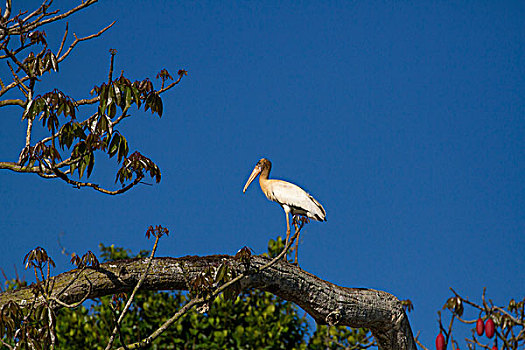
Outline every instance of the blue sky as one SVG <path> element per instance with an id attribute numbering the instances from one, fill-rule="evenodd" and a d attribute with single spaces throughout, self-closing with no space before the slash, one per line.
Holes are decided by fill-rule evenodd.
<path id="1" fill-rule="evenodd" d="M 436 312 L 450 295 L 448 287 L 479 301 L 483 286 L 497 304 L 525 296 L 524 136 L 525 130 L 525 4 L 521 2 L 388 2 L 366 1 L 235 2 L 111 1 L 98 4 L 70 18 L 70 33 L 89 35 L 117 19 L 116 25 L 103 37 L 80 45 L 40 89 L 41 93 L 57 87 L 76 99 L 87 97 L 92 87 L 106 80 L 110 48 L 118 49 L 115 72 L 123 71 L 131 80 L 153 78 L 164 67 L 174 74 L 183 67 L 189 74 L 179 86 L 164 95 L 164 114 L 162 118 L 138 111 L 120 127 L 133 150 L 137 149 L 154 160 L 163 172 L 161 184 L 140 187 L 115 198 L 88 190 L 76 190 L 63 183 L 5 171 L 0 172 L 0 198 L 1 226 L 0 266 L 12 277 L 15 267 L 30 280 L 21 263 L 26 252 L 38 245 L 45 247 L 58 264 L 57 273 L 70 268 L 68 256 L 61 255 L 57 237 L 70 252 L 98 251 L 99 242 L 138 250 L 152 247 L 143 235 L 148 225 L 163 224 L 172 234 L 159 245 L 158 256 L 232 254 L 245 245 L 262 254 L 269 240 L 286 231 L 282 208 L 266 199 L 255 182 L 243 196 L 242 188 L 255 163 L 263 156 L 274 162 L 270 176 L 291 181 L 310 191 L 326 208 L 328 222 L 308 224 L 302 235 L 299 259 L 302 268 L 340 286 L 381 289 L 412 300 L 416 310 L 409 315 L 414 333 L 421 331 L 421 339 L 431 347 L 437 332 Z M 0 160 L 15 160 L 23 144 L 25 127 L 16 108 L 3 108 L 0 132 Z M 91 181 L 112 186 L 116 165 L 101 153 Z M 64 23 L 46 31 L 51 47 L 58 47 Z M 66 8 L 67 1 L 57 1 L 55 7 Z M 2 66 L 0 72 L 2 79 L 10 73 Z"/>

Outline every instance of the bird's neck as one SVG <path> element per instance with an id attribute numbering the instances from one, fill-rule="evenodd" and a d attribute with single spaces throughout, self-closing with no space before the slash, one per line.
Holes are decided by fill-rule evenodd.
<path id="1" fill-rule="evenodd" d="M 267 198 L 271 200 L 271 193 L 269 185 L 270 185 L 270 180 L 268 179 L 269 173 L 269 169 L 264 168 L 261 172 L 259 178 L 259 182 L 261 189 Z"/>
<path id="2" fill-rule="evenodd" d="M 266 188 L 266 185 L 268 181 L 269 173 L 269 169 L 265 168 L 263 168 L 259 176 L 259 182 L 262 189 Z"/>
<path id="3" fill-rule="evenodd" d="M 269 169 L 267 168 L 263 168 L 260 174 L 259 179 L 260 183 L 261 181 L 265 181 L 268 180 L 269 174 Z"/>

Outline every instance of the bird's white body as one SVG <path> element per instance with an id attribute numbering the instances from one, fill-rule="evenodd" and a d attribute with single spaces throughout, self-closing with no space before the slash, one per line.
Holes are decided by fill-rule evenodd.
<path id="1" fill-rule="evenodd" d="M 279 203 L 287 213 L 291 213 L 293 215 L 302 215 L 318 221 L 326 221 L 326 213 L 322 205 L 309 194 L 297 185 L 281 180 L 269 179 L 265 180 L 261 177 L 259 182 L 264 193 L 269 200 Z M 265 184 L 260 183 L 265 182 Z"/>
<path id="2" fill-rule="evenodd" d="M 257 163 L 245 185 L 243 192 L 245 192 L 248 187 L 255 178 L 259 175 L 259 180 L 260 186 L 263 192 L 268 199 L 281 205 L 285 212 L 287 228 L 286 246 L 288 246 L 290 235 L 290 231 L 289 214 L 306 216 L 317 221 L 326 221 L 326 212 L 320 203 L 309 194 L 297 185 L 282 180 L 268 179 L 269 173 L 271 169 L 271 162 L 264 158 Z M 297 236 L 296 246 L 295 263 L 297 263 L 297 250 L 298 238 Z"/>

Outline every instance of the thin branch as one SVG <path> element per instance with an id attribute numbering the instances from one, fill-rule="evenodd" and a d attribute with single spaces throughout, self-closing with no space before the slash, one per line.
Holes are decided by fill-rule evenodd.
<path id="1" fill-rule="evenodd" d="M 160 94 L 170 89 L 174 86 L 178 84 L 181 81 L 182 77 L 185 74 L 179 74 L 179 78 L 175 81 L 170 84 L 166 87 L 159 90 L 158 93 L 159 94 Z"/>
<path id="2" fill-rule="evenodd" d="M 119 123 L 119 122 L 125 118 L 131 116 L 129 115 L 125 112 L 123 112 L 115 121 L 111 122 L 111 126 L 113 127 Z"/>
<path id="3" fill-rule="evenodd" d="M 6 106 L 9 105 L 17 105 L 23 107 L 25 107 L 25 101 L 24 101 L 20 99 L 9 99 L 5 100 L 1 100 L 0 103 L 0 107 Z"/>
<path id="4" fill-rule="evenodd" d="M 0 169 L 5 169 L 10 170 L 21 173 L 31 173 L 36 174 L 42 177 L 49 178 L 59 178 L 79 189 L 82 187 L 90 187 L 100 192 L 110 195 L 116 195 L 121 194 L 127 191 L 139 183 L 144 178 L 144 174 L 139 176 L 131 183 L 120 189 L 112 191 L 101 187 L 97 184 L 86 182 L 81 182 L 70 179 L 67 175 L 68 171 L 64 172 L 60 171 L 58 166 L 50 169 L 49 171 L 53 171 L 55 175 L 53 175 L 37 166 L 30 167 L 26 166 L 20 166 L 19 164 L 12 162 L 0 162 Z"/>
<path id="5" fill-rule="evenodd" d="M 504 314 L 513 322 L 524 327 L 525 327 L 525 322 L 514 317 L 502 308 L 498 307 L 499 306 L 494 306 L 493 308 L 499 311 Z"/>
<path id="6" fill-rule="evenodd" d="M 58 295 L 57 297 L 51 297 L 50 300 L 52 300 L 58 304 L 66 308 L 71 308 L 69 309 L 75 308 L 79 306 L 86 300 L 87 300 L 92 291 L 92 285 L 91 281 L 84 276 L 88 283 L 88 290 L 85 296 L 79 301 L 71 305 L 63 302 L 58 299 Z M 74 281 L 75 279 L 71 280 Z"/>
<path id="7" fill-rule="evenodd" d="M 56 294 L 56 298 L 58 298 L 69 288 L 73 285 L 73 284 L 80 276 L 85 269 L 86 268 L 81 268 L 75 277 L 70 280 L 68 284 L 59 292 Z M 86 279 L 91 286 L 91 282 L 86 277 Z"/>
<path id="8" fill-rule="evenodd" d="M 1 344 L 11 350 L 15 349 L 12 347 L 12 346 L 5 342 L 1 339 L 0 338 L 0 342 L 3 343 Z"/>
<path id="9" fill-rule="evenodd" d="M 28 48 L 35 45 L 37 43 L 33 42 L 30 42 L 26 44 L 21 46 L 12 52 L 15 55 Z M 0 55 L 0 59 L 5 59 L 9 57 L 7 54 L 5 55 Z"/>
<path id="10" fill-rule="evenodd" d="M 2 88 L 0 91 L 0 96 L 1 96 L 10 90 L 18 85 L 18 83 L 17 81 L 13 81 L 13 82 L 6 86 L 2 87 Z M 24 82 L 30 79 L 29 78 L 28 76 L 27 76 L 23 76 L 25 77 L 19 78 L 20 82 Z"/>
<path id="11" fill-rule="evenodd" d="M 100 96 L 96 96 L 96 97 L 89 99 L 84 99 L 78 100 L 74 103 L 78 106 L 83 105 L 88 105 L 93 104 L 100 101 Z"/>
<path id="12" fill-rule="evenodd" d="M 114 58 L 116 54 L 117 51 L 114 49 L 109 49 L 111 57 L 110 60 L 110 66 L 108 76 L 108 84 L 110 84 L 112 80 L 112 76 L 114 67 Z"/>
<path id="13" fill-rule="evenodd" d="M 127 346 L 128 349 L 134 349 L 143 348 L 149 345 L 157 338 L 168 328 L 182 316 L 194 307 L 194 306 L 202 304 L 209 300 L 213 300 L 226 289 L 235 283 L 247 276 L 247 272 L 241 274 L 219 287 L 207 298 L 203 297 L 193 298 L 185 305 L 180 309 L 169 319 L 165 322 L 156 330 L 152 334 L 138 342 L 133 343 Z M 300 232 L 299 228 L 295 233 L 291 240 L 279 254 L 269 262 L 257 270 L 257 273 L 271 266 L 282 259 L 282 258 L 288 251 Z M 124 350 L 123 346 L 117 350 Z"/>
<path id="14" fill-rule="evenodd" d="M 24 95 L 27 98 L 29 98 L 29 94 L 30 92 L 29 88 L 25 86 L 16 74 L 14 70 L 9 61 L 7 61 L 7 65 L 8 65 L 13 76 L 13 78 L 16 83 L 15 87 L 16 86 L 18 86 L 20 90 Z"/>
<path id="15" fill-rule="evenodd" d="M 486 349 L 491 350 L 491 347 L 488 346 L 481 343 L 476 339 L 465 338 L 465 341 L 482 347 Z"/>
<path id="16" fill-rule="evenodd" d="M 11 162 L 0 162 L 0 169 L 4 169 L 11 170 L 16 172 L 25 173 L 39 173 L 39 167 L 35 166 L 31 167 L 27 166 L 21 166 L 17 163 Z"/>
<path id="17" fill-rule="evenodd" d="M 132 293 L 128 299 L 127 302 L 118 319 L 110 337 L 107 345 L 105 349 L 110 350 L 112 346 L 119 327 L 123 320 L 138 290 L 141 286 L 145 279 L 150 269 L 154 255 L 156 251 L 161 235 L 162 234 L 158 234 L 157 236 L 149 258 L 147 264 L 146 268 L 143 274 L 133 290 Z"/>
<path id="18" fill-rule="evenodd" d="M 68 22 L 66 22 L 66 26 L 63 38 L 60 45 L 59 50 L 58 49 L 56 56 L 59 57 L 63 49 L 68 33 Z"/>
<path id="19" fill-rule="evenodd" d="M 451 341 L 452 332 L 452 328 L 455 317 L 455 314 L 453 313 L 449 323 L 448 332 L 446 332 L 446 335 L 445 344 L 449 344 L 450 339 Z"/>
<path id="20" fill-rule="evenodd" d="M 53 316 L 53 312 L 51 308 L 49 308 L 47 309 L 48 315 L 48 320 L 49 332 L 51 340 L 50 348 L 51 350 L 55 349 L 56 341 L 56 333 L 55 335 L 56 330 L 54 325 L 53 324 L 54 317 Z"/>
<path id="21" fill-rule="evenodd" d="M 96 37 L 100 36 L 102 34 L 110 28 L 117 22 L 115 21 L 114 21 L 106 27 L 101 30 L 97 33 L 87 36 L 88 37 L 78 38 L 74 33 L 75 38 L 74 42 L 70 45 L 67 51 L 59 58 L 57 58 L 57 62 L 60 62 L 64 60 L 70 53 L 73 49 L 79 42 L 89 40 Z"/>
<path id="22" fill-rule="evenodd" d="M 2 17 L 2 22 L 4 22 L 8 20 L 10 16 L 12 7 L 12 0 L 6 0 L 6 8 L 4 13 Z"/>
<path id="23" fill-rule="evenodd" d="M 25 147 L 29 147 L 30 145 L 32 130 L 32 129 L 34 118 L 30 117 L 28 119 L 27 117 L 28 125 L 27 123 L 26 138 Z"/>
<path id="24" fill-rule="evenodd" d="M 122 188 L 118 190 L 112 191 L 103 188 L 96 184 L 91 183 L 87 182 L 79 182 L 71 179 L 63 172 L 53 167 L 53 172 L 60 178 L 70 184 L 79 189 L 82 187 L 90 187 L 100 192 L 110 195 L 115 195 L 123 193 L 127 191 L 139 183 L 144 177 L 144 175 L 138 176 L 133 182 Z"/>
<path id="25" fill-rule="evenodd" d="M 147 347 L 149 345 L 164 332 L 167 328 L 195 306 L 204 302 L 204 298 L 196 298 L 192 299 L 185 305 L 180 309 L 169 319 L 160 327 L 148 337 L 138 342 L 128 345 L 127 346 L 129 350 Z M 122 347 L 117 350 L 124 350 L 124 347 Z"/>
<path id="26" fill-rule="evenodd" d="M 33 30 L 48 23 L 63 19 L 82 9 L 94 4 L 99 0 L 86 0 L 76 7 L 64 13 L 42 21 L 38 19 L 28 24 L 21 27 L 17 24 L 10 28 L 9 29 L 9 34 L 12 35 L 20 34 L 24 32 L 28 32 Z"/>
<path id="27" fill-rule="evenodd" d="M 430 350 L 422 344 L 419 340 L 419 338 L 418 340 L 420 332 L 419 330 L 415 338 L 414 339 L 417 344 L 423 349 L 426 350 Z"/>
<path id="28" fill-rule="evenodd" d="M 458 297 L 464 302 L 480 310 L 483 310 L 483 307 L 480 306 L 475 303 L 470 301 L 466 298 L 461 297 L 453 288 L 450 288 L 450 290 L 454 293 L 456 297 Z"/>
<path id="29" fill-rule="evenodd" d="M 52 4 L 53 0 L 49 0 L 49 3 L 47 3 L 47 0 L 45 0 L 38 9 L 35 10 L 24 18 L 22 21 L 22 23 L 24 23 L 28 21 L 33 17 L 42 13 L 44 13 L 45 9 L 46 8 L 47 8 Z"/>
<path id="30" fill-rule="evenodd" d="M 20 69 L 24 71 L 28 76 L 30 78 L 34 77 L 34 76 L 27 68 L 22 62 L 20 62 L 13 52 L 12 52 L 6 47 L 4 47 L 4 51 L 8 57 L 12 59 Z"/>
<path id="31" fill-rule="evenodd" d="M 129 350 L 127 346 L 125 344 L 124 338 L 122 334 L 120 325 L 117 322 L 118 319 L 116 310 L 115 309 L 112 304 L 109 304 L 110 309 L 113 317 L 113 321 L 115 322 L 118 332 L 119 338 L 125 350 Z"/>

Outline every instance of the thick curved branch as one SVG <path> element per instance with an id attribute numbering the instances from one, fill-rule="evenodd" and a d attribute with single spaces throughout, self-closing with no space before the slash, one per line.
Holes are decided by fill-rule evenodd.
<path id="1" fill-rule="evenodd" d="M 263 271 L 259 269 L 269 262 L 269 258 L 253 256 L 248 267 L 248 275 L 239 282 L 243 289 L 254 288 L 270 292 L 284 299 L 295 303 L 305 310 L 320 324 L 328 323 L 356 327 L 362 327 L 370 329 L 377 341 L 380 349 L 416 349 L 415 343 L 408 319 L 399 300 L 389 293 L 370 289 L 340 287 L 319 278 L 291 264 L 280 261 Z M 73 270 L 59 275 L 53 278 L 55 287 L 53 293 L 57 293 L 70 283 L 73 278 L 77 279 L 59 298 L 63 303 L 72 304 L 82 299 L 89 293 L 89 299 L 133 290 L 147 266 L 147 258 L 111 262 L 100 265 L 99 269 L 88 268 L 81 272 L 83 278 L 76 278 L 79 270 Z M 187 280 L 193 280 L 206 268 L 228 261 L 240 273 L 246 272 L 246 268 L 231 256 L 223 255 L 201 257 L 191 256 L 179 258 L 154 258 L 150 270 L 142 286 L 142 290 L 187 290 Z M 34 298 L 30 288 L 0 293 L 0 308 L 10 300 L 22 305 L 29 305 Z M 90 293 L 89 285 L 84 281 L 84 277 L 92 284 Z M 41 299 L 36 302 L 42 303 Z"/>

